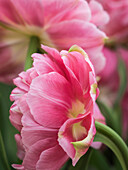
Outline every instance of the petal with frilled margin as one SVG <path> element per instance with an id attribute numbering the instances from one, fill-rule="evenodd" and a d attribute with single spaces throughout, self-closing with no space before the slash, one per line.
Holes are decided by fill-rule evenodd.
<path id="1" fill-rule="evenodd" d="M 61 127 L 58 134 L 58 139 L 59 143 L 64 150 L 70 158 L 71 158 L 73 162 L 73 166 L 75 166 L 75 165 L 82 155 L 84 155 L 87 151 L 93 140 L 95 133 L 96 133 L 95 130 L 94 120 L 91 114 L 89 114 L 91 113 L 80 116 L 82 115 L 77 116 L 79 117 L 78 118 L 72 119 L 68 119 Z"/>

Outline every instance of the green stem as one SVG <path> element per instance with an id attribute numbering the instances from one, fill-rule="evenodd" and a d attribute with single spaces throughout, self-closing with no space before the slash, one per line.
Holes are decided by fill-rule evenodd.
<path id="1" fill-rule="evenodd" d="M 10 170 L 10 169 L 7 158 L 5 149 L 3 140 L 2 135 L 0 130 L 0 157 L 3 165 L 6 170 Z"/>
<path id="2" fill-rule="evenodd" d="M 128 148 L 127 146 L 120 136 L 113 130 L 107 126 L 102 124 L 98 122 L 95 122 L 95 124 L 97 132 L 95 137 L 95 141 L 101 142 L 108 146 L 115 154 L 117 157 L 119 161 L 120 162 L 123 169 L 124 170 L 128 170 Z"/>
<path id="3" fill-rule="evenodd" d="M 32 36 L 30 40 L 29 46 L 26 59 L 24 70 L 26 71 L 28 69 L 32 67 L 33 60 L 32 59 L 31 55 L 36 52 L 37 52 L 40 46 L 40 41 L 38 37 L 34 36 Z"/>

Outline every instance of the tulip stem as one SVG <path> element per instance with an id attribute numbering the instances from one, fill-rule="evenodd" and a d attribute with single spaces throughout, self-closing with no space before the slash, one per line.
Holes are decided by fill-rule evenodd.
<path id="1" fill-rule="evenodd" d="M 32 54 L 37 52 L 40 46 L 40 41 L 38 37 L 34 36 L 33 35 L 30 39 L 29 47 L 28 50 L 26 60 L 24 69 L 25 71 L 30 68 L 32 67 L 32 65 L 33 61 L 31 56 Z"/>
<path id="2" fill-rule="evenodd" d="M 10 169 L 7 158 L 5 149 L 3 140 L 2 135 L 0 130 L 0 156 L 1 162 L 6 170 L 10 170 Z"/>
<path id="3" fill-rule="evenodd" d="M 96 133 L 94 141 L 96 141 L 104 143 L 106 145 L 114 152 L 118 159 L 123 169 L 124 170 L 128 170 L 128 148 L 127 146 L 120 136 L 113 130 L 107 126 L 102 124 L 98 122 L 95 122 L 96 129 L 97 133 Z"/>

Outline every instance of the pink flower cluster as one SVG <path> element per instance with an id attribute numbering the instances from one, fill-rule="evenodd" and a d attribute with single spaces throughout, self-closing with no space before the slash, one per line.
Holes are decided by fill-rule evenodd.
<path id="1" fill-rule="evenodd" d="M 79 46 L 72 46 L 68 52 L 64 50 L 59 53 L 58 51 L 52 48 L 42 45 L 42 48 L 47 52 L 44 54 L 38 54 L 36 53 L 32 55 L 34 61 L 33 63 L 33 67 L 25 72 L 21 72 L 18 78 L 14 79 L 14 83 L 17 87 L 11 92 L 11 100 L 14 102 L 10 110 L 10 122 L 16 127 L 20 133 L 15 136 L 18 148 L 18 157 L 23 160 L 22 166 L 14 164 L 13 167 L 17 169 L 28 170 L 57 170 L 71 157 L 74 166 L 81 156 L 86 153 L 89 147 L 92 143 L 96 132 L 95 128 L 94 119 L 103 123 L 105 123 L 105 119 L 101 114 L 95 101 L 99 93 L 97 86 L 94 69 L 86 53 Z"/>
<path id="2" fill-rule="evenodd" d="M 96 0 L 98 1 L 102 4 L 104 8 L 108 13 L 110 17 L 110 20 L 108 24 L 104 26 L 103 26 L 102 30 L 114 41 L 118 41 L 117 43 L 122 41 L 123 42 L 127 41 L 128 37 L 128 0 L 110 0 L 108 4 L 108 1 L 106 0 Z"/>
<path id="3" fill-rule="evenodd" d="M 82 47 L 87 52 L 91 59 L 96 69 L 96 73 L 99 73 L 103 68 L 105 64 L 105 59 L 101 51 L 104 44 L 104 40 L 107 36 L 100 30 L 96 27 L 103 25 L 108 22 L 108 16 L 101 6 L 98 2 L 92 1 L 88 3 L 84 0 L 49 0 L 13 0 L 0 0 L 0 38 L 0 51 L 1 55 L 0 60 L 0 81 L 4 82 L 8 82 L 12 81 L 12 78 L 16 77 L 18 73 L 24 69 L 24 64 L 27 53 L 28 46 L 30 37 L 35 36 L 39 38 L 40 43 L 56 48 L 59 50 L 65 49 L 66 50 L 70 48 L 70 46 L 76 44 Z M 99 20 L 99 15 L 103 15 L 101 16 Z"/>
<path id="4" fill-rule="evenodd" d="M 110 106 L 112 106 L 117 96 L 117 92 L 119 89 L 119 81 L 118 66 L 118 62 L 119 58 L 124 61 L 126 68 L 128 68 L 128 0 L 110 0 L 108 4 L 108 0 L 98 0 L 103 6 L 105 10 L 109 13 L 110 19 L 110 20 L 107 25 L 101 26 L 102 30 L 106 33 L 109 38 L 108 42 L 106 47 L 104 47 L 103 52 L 106 59 L 106 64 L 100 76 L 101 76 L 101 82 L 100 80 L 101 88 L 103 93 L 101 93 L 102 100 L 108 104 Z M 128 99 L 128 82 L 125 94 L 121 103 L 123 115 L 122 113 L 122 117 L 123 135 L 125 138 L 128 137 L 128 111 L 127 107 Z M 127 71 L 127 82 L 128 80 L 128 69 L 126 69 Z"/>

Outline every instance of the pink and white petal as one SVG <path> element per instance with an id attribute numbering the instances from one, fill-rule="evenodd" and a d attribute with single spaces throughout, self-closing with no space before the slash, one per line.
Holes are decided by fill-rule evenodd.
<path id="1" fill-rule="evenodd" d="M 42 167 L 45 170 L 59 170 L 68 159 L 69 158 L 67 154 L 64 151 L 59 145 L 55 145 L 55 146 L 46 150 L 41 153 L 39 160 L 37 163 L 36 168 L 38 170 L 42 170 Z"/>
<path id="2" fill-rule="evenodd" d="M 50 56 L 46 54 L 38 54 L 36 53 L 32 55 L 32 56 L 34 60 L 33 64 L 35 69 L 39 75 L 41 75 L 51 72 L 57 72 L 61 74 L 61 75 L 65 75 L 64 74 L 62 67 L 64 67 L 63 63 L 62 62 L 61 60 L 61 65 L 57 64 L 59 63 L 55 61 L 54 56 L 53 58 L 50 54 Z M 58 57 L 61 59 L 61 56 Z"/>
<path id="3" fill-rule="evenodd" d="M 23 165 L 25 169 L 30 170 L 34 170 L 36 169 L 36 165 L 38 161 L 40 158 L 41 153 L 46 150 L 50 148 L 55 146 L 57 143 L 56 139 L 52 138 L 48 138 L 43 140 L 38 141 L 30 147 L 28 151 L 27 151 L 23 161 Z"/>
<path id="4" fill-rule="evenodd" d="M 68 80 L 71 84 L 73 95 L 74 97 L 72 98 L 77 99 L 81 101 L 83 100 L 83 91 L 81 86 L 80 83 L 75 75 L 71 69 L 67 66 L 66 67 L 67 72 L 66 75 L 67 73 L 67 78 Z"/>
<path id="5" fill-rule="evenodd" d="M 30 86 L 32 79 L 38 76 L 38 74 L 36 73 L 34 68 L 32 68 L 28 69 L 25 73 L 24 71 L 19 74 L 19 76 L 25 85 L 26 84 L 28 86 Z M 22 89 L 22 87 L 21 87 L 17 85 L 19 87 Z M 32 76 L 33 74 L 34 76 L 35 77 Z M 23 88 L 23 89 L 24 89 L 25 88 Z M 26 91 L 27 91 L 27 90 L 26 89 Z"/>
<path id="6" fill-rule="evenodd" d="M 69 53 L 68 52 L 66 56 L 63 56 L 63 60 L 65 65 L 69 67 L 75 75 L 79 82 L 84 93 L 86 93 L 88 91 L 89 77 L 89 72 L 92 71 L 90 66 L 86 61 L 84 56 L 80 53 L 76 51 L 73 51 Z"/>
<path id="7" fill-rule="evenodd" d="M 40 125 L 34 120 L 34 119 L 30 112 L 30 110 L 26 101 L 26 98 L 27 94 L 24 95 L 19 99 L 18 106 L 23 115 L 21 121 L 23 126 L 25 127 L 29 126 L 27 127 L 35 127 Z"/>
<path id="8" fill-rule="evenodd" d="M 17 151 L 18 149 L 17 154 L 18 158 L 21 160 L 23 160 L 25 155 L 25 150 L 23 145 L 21 136 L 18 134 L 16 134 L 15 137 L 16 142 L 17 146 Z"/>
<path id="9" fill-rule="evenodd" d="M 25 72 L 21 72 L 17 78 L 13 79 L 13 83 L 19 88 L 16 88 L 13 90 L 10 98 L 12 99 L 10 100 L 15 100 L 18 98 L 15 96 L 20 95 L 21 92 L 21 95 L 28 92 L 29 90 L 30 85 L 33 77 L 32 76 L 33 72 L 34 74 L 34 78 L 38 76 L 35 72 L 34 68 L 30 68 L 32 69 L 29 69 Z M 16 94 L 17 92 L 17 95 Z"/>
<path id="10" fill-rule="evenodd" d="M 20 170 L 25 170 L 25 169 L 23 165 L 13 164 L 12 163 L 12 167 L 15 169 Z"/>
<path id="11" fill-rule="evenodd" d="M 109 22 L 109 16 L 107 12 L 105 11 L 104 10 L 101 4 L 98 2 L 94 0 L 91 0 L 89 4 L 91 11 L 92 15 L 91 22 L 95 24 L 97 26 L 102 26 Z"/>
<path id="12" fill-rule="evenodd" d="M 10 100 L 13 101 L 17 101 L 27 92 L 17 87 L 13 89 L 10 96 Z"/>
<path id="13" fill-rule="evenodd" d="M 95 134 L 95 127 L 93 118 L 91 114 L 85 114 L 83 115 L 78 116 L 78 118 L 72 119 L 68 119 L 61 127 L 58 134 L 58 140 L 60 145 L 71 159 L 72 159 L 73 163 L 74 166 L 76 163 L 83 154 L 85 154 L 92 142 Z"/>
<path id="14" fill-rule="evenodd" d="M 62 59 L 60 54 L 59 51 L 54 48 L 51 48 L 47 46 L 41 45 L 41 48 L 47 52 L 47 55 L 44 56 L 50 58 L 51 61 L 54 62 L 55 62 L 55 66 L 53 67 L 57 67 L 61 69 L 61 71 L 59 69 L 59 72 L 64 72 L 63 73 L 65 77 L 65 66 Z"/>
<path id="15" fill-rule="evenodd" d="M 22 127 L 21 118 L 22 118 L 22 114 L 17 105 L 16 102 L 14 102 L 10 109 L 10 114 L 9 118 L 13 126 L 19 131 L 21 131 Z"/>
<path id="16" fill-rule="evenodd" d="M 75 166 L 75 165 L 82 155 L 84 155 L 87 151 L 91 145 L 93 141 L 94 137 L 96 133 L 95 125 L 93 117 L 90 115 L 92 114 L 86 116 L 91 118 L 90 119 L 89 121 L 88 120 L 89 119 L 85 119 L 83 122 L 83 126 L 85 125 L 86 128 L 88 128 L 88 133 L 86 138 L 81 141 L 72 142 L 73 145 L 76 151 L 75 157 L 73 159 L 73 166 Z M 90 128 L 89 126 L 89 122 L 90 121 Z"/>
<path id="17" fill-rule="evenodd" d="M 26 80 L 24 80 L 19 77 L 18 77 L 13 80 L 13 81 L 15 85 L 26 92 L 29 90 L 29 85 L 24 81 Z"/>
<path id="18" fill-rule="evenodd" d="M 55 72 L 51 72 L 53 73 L 45 74 L 43 75 L 38 77 L 33 80 L 27 97 L 27 102 L 30 108 L 31 113 L 37 122 L 45 127 L 54 128 L 59 128 L 67 119 L 67 113 L 69 108 L 71 108 L 72 93 L 71 86 L 67 80 L 62 76 L 59 74 Z M 52 114 L 52 118 L 51 115 L 51 113 Z"/>

